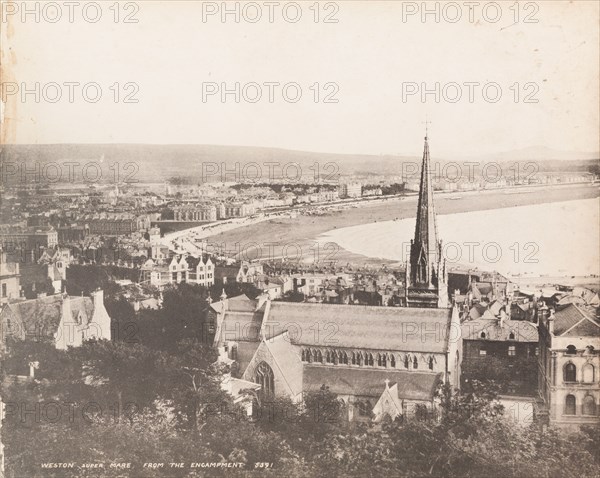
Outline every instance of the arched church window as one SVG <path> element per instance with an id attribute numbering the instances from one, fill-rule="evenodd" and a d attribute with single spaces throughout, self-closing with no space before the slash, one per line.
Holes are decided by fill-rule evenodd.
<path id="1" fill-rule="evenodd" d="M 320 350 L 317 350 L 316 355 L 316 362 L 321 363 L 323 363 L 323 356 Z"/>
<path id="2" fill-rule="evenodd" d="M 573 345 L 568 345 L 566 351 L 567 354 L 571 355 L 575 355 L 577 351 L 576 347 Z"/>
<path id="3" fill-rule="evenodd" d="M 583 378 L 583 382 L 589 383 L 593 383 L 595 380 L 595 376 L 594 378 L 595 373 L 594 366 L 589 363 L 583 366 L 582 372 Z"/>
<path id="4" fill-rule="evenodd" d="M 486 334 L 485 332 L 481 332 L 480 337 L 484 339 L 486 338 Z"/>
<path id="5" fill-rule="evenodd" d="M 576 382 L 576 366 L 572 363 L 570 362 L 565 365 L 564 370 L 564 381 L 567 382 Z"/>
<path id="6" fill-rule="evenodd" d="M 409 367 L 409 358 L 407 354 L 404 358 L 404 366 L 407 370 Z"/>
<path id="7" fill-rule="evenodd" d="M 576 413 L 576 399 L 574 395 L 567 395 L 565 399 L 565 415 L 575 415 Z"/>
<path id="8" fill-rule="evenodd" d="M 351 360 L 352 365 L 356 365 L 357 363 L 357 359 L 356 354 L 357 353 L 353 352 L 352 351 Z"/>
<path id="9" fill-rule="evenodd" d="M 582 410 L 584 415 L 596 415 L 596 404 L 593 396 L 589 395 L 588 395 L 584 397 L 583 402 L 583 410 Z"/>
<path id="10" fill-rule="evenodd" d="M 433 357 L 429 357 L 428 364 L 428 368 L 431 370 L 433 370 L 434 366 L 434 361 Z"/>
<path id="11" fill-rule="evenodd" d="M 377 358 L 378 366 L 382 366 L 382 354 L 377 354 Z"/>
<path id="12" fill-rule="evenodd" d="M 365 365 L 369 366 L 373 366 L 374 364 L 374 359 L 372 354 L 370 353 L 368 353 L 366 354 Z"/>
<path id="13" fill-rule="evenodd" d="M 346 352 L 343 352 L 342 355 L 341 361 L 342 363 L 347 365 L 348 363 L 348 356 Z"/>
<path id="14" fill-rule="evenodd" d="M 307 356 L 306 358 L 308 363 L 312 363 L 313 361 L 313 357 L 312 350 L 309 349 L 307 352 Z"/>
<path id="15" fill-rule="evenodd" d="M 513 340 L 515 339 L 515 335 L 514 332 L 511 331 L 509 335 L 509 340 Z"/>
<path id="16" fill-rule="evenodd" d="M 387 356 L 384 352 L 384 354 L 382 354 L 381 363 L 382 361 L 382 367 L 387 367 Z"/>
<path id="17" fill-rule="evenodd" d="M 392 354 L 390 357 L 390 365 L 393 369 L 394 368 L 396 367 L 396 363 L 395 356 Z"/>
<path id="18" fill-rule="evenodd" d="M 302 348 L 301 355 L 301 360 L 304 362 L 308 361 L 307 360 L 307 355 L 305 350 L 303 349 Z"/>
<path id="19" fill-rule="evenodd" d="M 262 398 L 272 398 L 275 392 L 274 387 L 274 376 L 273 372 L 271 368 L 265 361 L 260 362 L 256 369 L 254 379 L 255 383 L 260 384 L 261 386 L 260 394 Z"/>
<path id="20" fill-rule="evenodd" d="M 363 356 L 361 352 L 360 351 L 357 355 L 357 365 L 362 366 L 363 364 Z"/>
<path id="21" fill-rule="evenodd" d="M 333 350 L 331 354 L 332 362 L 333 364 L 337 365 L 338 363 L 338 354 L 334 351 Z"/>
<path id="22" fill-rule="evenodd" d="M 417 369 L 418 367 L 418 361 L 416 356 L 414 356 L 413 359 L 413 369 Z"/>

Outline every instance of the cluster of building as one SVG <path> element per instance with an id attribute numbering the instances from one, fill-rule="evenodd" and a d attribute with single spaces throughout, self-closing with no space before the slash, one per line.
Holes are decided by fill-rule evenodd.
<path id="1" fill-rule="evenodd" d="M 355 269 L 350 266 L 318 270 L 217 258 L 201 251 L 197 255 L 163 246 L 158 228 L 151 226 L 151 217 L 142 212 L 104 211 L 93 214 L 69 212 L 90 235 L 124 237 L 139 244 L 130 254 L 139 253 L 139 283 L 162 289 L 169 285 L 188 283 L 209 287 L 231 283 L 252 284 L 258 292 L 258 297 L 221 295 L 219 302 L 208 301 L 205 311 L 220 359 L 232 367 L 224 386 L 238 399 L 249 392 L 255 405 L 283 395 L 295 401 L 325 385 L 348 405 L 349 419 L 378 421 L 412 416 L 420 407 L 435 413 L 439 407 L 439 389 L 445 384 L 460 390 L 483 371 L 502 383 L 500 399 L 520 423 L 538 423 L 570 427 L 599 422 L 600 390 L 600 330 L 598 294 L 584 289 L 533 292 L 521 289 L 497 274 L 451 272 L 446 265 L 437 231 L 429 148 L 426 136 L 420 177 L 415 232 L 404 271 Z M 75 259 L 68 248 L 61 248 L 59 234 L 52 224 L 40 225 L 0 233 L 3 247 L 11 241 L 44 241 L 43 251 L 33 262 L 36 272 L 27 271 L 27 265 L 2 256 L 0 325 L 3 345 L 9 335 L 21 339 L 43 336 L 59 347 L 75 346 L 92 337 L 111 339 L 110 321 L 99 290 L 90 297 L 69 297 L 62 291 L 66 268 Z M 230 188 L 213 189 L 211 201 L 199 201 L 180 194 L 168 204 L 175 221 L 209 221 L 252 214 L 251 200 L 283 200 L 281 195 L 323 195 L 328 200 L 380 194 L 376 189 L 354 182 L 342 184 L 338 191 L 301 189 L 274 193 L 259 187 L 236 195 L 237 200 L 220 201 Z M 118 190 L 112 197 L 112 208 L 120 207 Z M 111 243 L 123 249 L 136 245 L 118 241 Z"/>
<path id="2" fill-rule="evenodd" d="M 416 229 L 409 261 L 403 276 L 382 274 L 400 307 L 355 304 L 352 292 L 347 287 L 354 277 L 315 275 L 291 277 L 291 286 L 309 299 L 302 302 L 273 301 L 267 290 L 255 300 L 244 295 L 230 298 L 223 295 L 220 302 L 210 304 L 215 346 L 219 349 L 221 359 L 232 366 L 232 380 L 239 380 L 239 388 L 253 389 L 257 403 L 282 394 L 296 400 L 324 384 L 348 404 L 350 418 L 379 420 L 411 415 L 420 405 L 435 411 L 438 405 L 436 392 L 441 384 L 448 383 L 458 389 L 483 369 L 487 379 L 503 380 L 500 398 L 512 420 L 522 424 L 536 423 L 569 427 L 598 422 L 600 398 L 600 323 L 597 312 L 600 301 L 591 290 L 534 294 L 519 291 L 513 284 L 493 274 L 489 278 L 468 276 L 465 287 L 455 289 L 450 297 L 448 271 L 440 252 L 434 208 L 428 146 L 426 141 L 420 182 Z M 375 279 L 370 293 L 381 295 Z M 329 301 L 331 291 L 342 300 Z M 371 278 L 361 284 L 368 287 Z"/>
<path id="3" fill-rule="evenodd" d="M 256 212 L 256 208 L 254 204 L 249 204 L 241 202 L 224 202 L 226 203 L 211 204 L 203 203 L 175 205 L 171 206 L 169 211 L 172 215 L 173 220 L 178 221 L 211 222 L 223 219 L 250 216 Z"/>

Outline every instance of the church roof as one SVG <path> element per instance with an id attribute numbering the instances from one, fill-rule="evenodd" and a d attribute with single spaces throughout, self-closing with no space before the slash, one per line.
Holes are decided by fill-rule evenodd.
<path id="1" fill-rule="evenodd" d="M 419 352 L 446 353 L 448 336 L 451 335 L 450 326 L 452 309 L 410 308 L 367 306 L 351 305 L 272 302 L 263 326 L 267 339 L 288 330 L 292 343 L 300 345 L 323 346 Z"/>
<path id="2" fill-rule="evenodd" d="M 244 293 L 242 295 L 226 299 L 227 305 L 220 327 L 220 341 L 252 341 L 256 342 L 260 340 L 260 332 L 264 309 L 263 307 L 256 311 L 257 300 L 249 299 Z M 221 313 L 222 302 L 213 302 L 210 307 L 217 313 Z"/>
<path id="3" fill-rule="evenodd" d="M 286 333 L 264 342 L 271 354 L 276 364 L 281 370 L 283 378 L 294 395 L 296 395 L 302 392 L 302 378 L 303 364 L 298 353 L 290 343 L 289 338 Z"/>
<path id="4" fill-rule="evenodd" d="M 330 367 L 318 365 L 304 365 L 303 387 L 304 391 L 318 391 L 323 384 L 329 387 L 330 391 L 339 395 L 346 395 L 380 397 L 385 387 L 385 380 L 389 379 L 391 383 L 398 383 L 398 397 L 402 399 L 431 400 L 438 382 L 441 378 L 441 374 L 359 368 L 341 367 Z"/>

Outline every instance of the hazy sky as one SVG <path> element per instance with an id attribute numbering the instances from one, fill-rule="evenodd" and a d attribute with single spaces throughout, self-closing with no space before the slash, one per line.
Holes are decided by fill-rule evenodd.
<path id="1" fill-rule="evenodd" d="M 322 2 L 315 9 L 314 2 L 279 2 L 271 8 L 267 2 L 228 2 L 227 8 L 239 11 L 239 23 L 232 12 L 222 20 L 222 2 L 121 2 L 116 23 L 114 1 L 102 2 L 98 22 L 85 21 L 82 7 L 90 21 L 99 13 L 85 1 L 74 7 L 73 22 L 69 22 L 69 7 L 58 1 L 63 16 L 52 24 L 58 13 L 50 8 L 23 17 L 24 2 L 3 6 L 3 43 L 3 95 L 7 141 L 18 143 L 186 143 L 267 146 L 316 151 L 350 153 L 414 153 L 421 149 L 425 117 L 429 117 L 432 148 L 436 155 L 489 153 L 540 145 L 566 151 L 599 151 L 599 6 L 595 1 L 498 3 L 481 2 L 471 12 L 465 2 L 428 2 L 428 9 L 440 11 L 422 18 L 421 2 Z M 103 95 L 96 104 L 83 98 L 81 86 L 73 86 L 74 100 L 69 102 L 69 88 L 64 82 L 98 83 Z M 203 93 L 223 86 L 232 89 L 237 81 L 240 85 L 240 102 L 231 93 L 222 100 L 220 92 L 203 98 Z M 124 103 L 127 82 L 137 84 L 136 103 Z M 33 91 L 38 81 L 41 95 L 20 96 L 24 86 Z M 434 90 L 439 83 L 439 102 L 432 93 L 421 99 L 421 88 Z M 58 91 L 52 83 L 59 83 L 62 99 L 52 103 Z M 258 90 L 251 83 L 258 83 L 263 96 L 253 104 Z M 273 102 L 269 102 L 269 81 L 281 84 L 272 86 Z M 114 83 L 120 83 L 118 102 L 114 97 Z M 292 102 L 298 90 L 294 82 L 302 89 L 299 101 Z M 469 82 L 474 82 L 472 103 L 469 98 Z M 127 13 L 138 23 L 124 23 Z M 337 103 L 323 101 L 330 92 Z M 97 89 L 88 87 L 89 99 Z M 259 10 L 263 17 L 252 24 Z M 325 23 L 326 15 L 338 23 Z M 302 18 L 292 23 L 299 11 Z M 27 5 L 34 11 L 36 1 Z"/>

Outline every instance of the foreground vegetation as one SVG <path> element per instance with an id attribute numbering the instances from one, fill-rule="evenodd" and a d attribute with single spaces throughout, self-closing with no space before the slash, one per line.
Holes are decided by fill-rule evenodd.
<path id="1" fill-rule="evenodd" d="M 164 310 L 135 315 L 122 300 L 110 303 L 117 321 L 129 318 L 135 322 L 135 334 L 124 340 L 86 342 L 82 347 L 61 352 L 46 342 L 12 342 L 5 364 L 2 391 L 6 414 L 2 429 L 7 477 L 110 476 L 246 476 L 256 463 L 269 463 L 269 467 L 256 472 L 266 476 L 312 477 L 321 476 L 492 477 L 597 477 L 600 445 L 599 430 L 590 428 L 573 435 L 554 430 L 514 427 L 505 420 L 490 384 L 472 383 L 468 391 L 458 396 L 447 388 L 440 390 L 441 415 L 435 418 L 421 411 L 415 419 L 380 424 L 347 422 L 345 406 L 324 386 L 319 392 L 307 394 L 303 404 L 294 404 L 284 398 L 263 405 L 253 419 L 248 417 L 220 387 L 221 379 L 228 370 L 215 363 L 216 352 L 203 336 L 203 316 L 198 312 L 205 301 L 199 288 L 185 287 L 165 292 Z M 40 463 L 132 463 L 132 469 L 41 469 Z M 243 469 L 190 469 L 190 462 L 243 462 Z M 143 469 L 143 462 L 184 463 L 184 469 Z M 15 378 L 26 373 L 28 362 L 40 362 L 34 381 Z"/>

